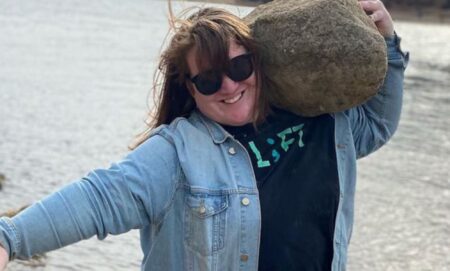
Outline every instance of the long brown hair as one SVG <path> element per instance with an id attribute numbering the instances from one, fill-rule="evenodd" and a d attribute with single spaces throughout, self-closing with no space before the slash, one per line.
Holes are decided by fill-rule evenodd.
<path id="1" fill-rule="evenodd" d="M 152 129 L 164 124 L 168 124 L 178 117 L 187 117 L 195 107 L 195 102 L 187 87 L 186 76 L 189 72 L 186 57 L 189 51 L 195 48 L 197 55 L 197 63 L 200 68 L 212 63 L 219 68 L 225 67 L 228 63 L 228 53 L 230 41 L 233 40 L 244 47 L 253 54 L 256 79 L 256 89 L 259 89 L 256 102 L 257 106 L 254 111 L 254 124 L 258 123 L 264 119 L 268 111 L 268 104 L 261 89 L 262 74 L 260 68 L 260 58 L 256 44 L 251 35 L 250 28 L 243 20 L 226 10 L 213 7 L 201 8 L 189 16 L 186 15 L 193 12 L 192 8 L 185 10 L 178 18 L 173 15 L 169 0 L 169 17 L 171 37 L 167 47 L 161 54 L 157 71 L 156 71 L 153 84 L 154 104 L 153 110 L 149 112 L 146 122 L 148 129 L 137 137 L 135 143 L 130 146 L 131 150 L 135 148 L 147 139 Z"/>

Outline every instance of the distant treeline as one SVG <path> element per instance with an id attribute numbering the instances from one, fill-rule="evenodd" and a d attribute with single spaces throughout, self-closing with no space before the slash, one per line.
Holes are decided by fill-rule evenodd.
<path id="1" fill-rule="evenodd" d="M 450 0 L 382 0 L 382 1 L 388 8 L 392 5 L 399 6 L 405 6 L 418 7 L 416 6 L 425 7 L 436 7 L 446 9 L 450 9 Z"/>

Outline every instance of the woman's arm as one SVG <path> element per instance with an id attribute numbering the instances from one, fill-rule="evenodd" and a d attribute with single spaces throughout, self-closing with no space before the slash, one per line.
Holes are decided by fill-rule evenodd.
<path id="1" fill-rule="evenodd" d="M 388 67 L 387 73 L 383 84 L 376 95 L 362 105 L 346 111 L 345 113 L 349 118 L 353 134 L 354 142 L 358 158 L 365 156 L 376 150 L 388 141 L 396 130 L 398 126 L 402 104 L 404 71 L 408 63 L 409 55 L 402 52 L 399 47 L 400 40 L 395 34 L 392 19 L 388 12 L 381 1 L 365 1 L 360 1 L 361 6 L 366 12 L 371 13 L 371 17 L 374 21 L 380 32 L 385 38 L 387 47 Z"/>
<path id="2" fill-rule="evenodd" d="M 97 235 L 99 239 L 103 239 L 109 234 L 119 234 L 134 228 L 140 228 L 161 218 L 176 189 L 179 178 L 179 169 L 175 151 L 172 145 L 160 136 L 153 136 L 121 161 L 112 165 L 109 169 L 94 170 L 81 180 L 67 186 L 55 193 L 31 206 L 13 218 L 0 218 L 0 244 L 6 249 L 10 260 L 16 257 L 21 258 L 28 258 L 34 254 L 52 250 Z"/>

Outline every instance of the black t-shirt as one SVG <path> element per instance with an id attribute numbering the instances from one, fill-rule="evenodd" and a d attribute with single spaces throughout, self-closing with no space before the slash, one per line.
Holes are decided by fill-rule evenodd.
<path id="1" fill-rule="evenodd" d="M 301 117 L 280 109 L 274 109 L 274 113 L 267 118 L 266 122 L 255 130 L 251 124 L 240 127 L 223 127 L 245 146 L 251 158 L 257 181 L 260 196 L 262 219 L 261 239 L 259 259 L 259 270 L 331 270 L 331 264 L 333 256 L 333 240 L 335 220 L 339 198 L 339 187 L 336 158 L 334 144 L 334 119 L 328 114 L 310 118 Z"/>

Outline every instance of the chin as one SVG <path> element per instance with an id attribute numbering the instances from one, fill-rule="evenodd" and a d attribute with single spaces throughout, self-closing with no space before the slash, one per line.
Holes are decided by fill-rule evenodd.
<path id="1" fill-rule="evenodd" d="M 238 119 L 228 120 L 226 124 L 226 125 L 235 126 L 242 126 L 248 124 L 252 122 L 251 118 L 247 118 L 243 119 Z"/>

